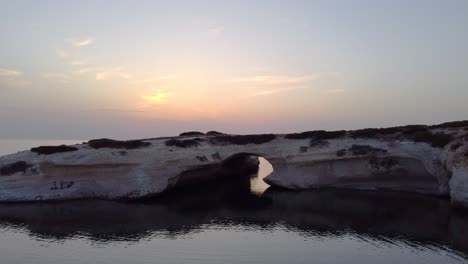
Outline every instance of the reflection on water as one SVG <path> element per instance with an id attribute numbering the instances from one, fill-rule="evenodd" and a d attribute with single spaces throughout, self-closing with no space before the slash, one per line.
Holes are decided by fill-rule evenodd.
<path id="1" fill-rule="evenodd" d="M 468 263 L 468 216 L 463 212 L 450 210 L 449 200 L 428 196 L 387 192 L 364 192 L 331 190 L 294 192 L 269 188 L 264 193 L 260 185 L 261 179 L 269 172 L 264 170 L 267 163 L 262 164 L 258 179 L 237 181 L 229 180 L 198 186 L 192 186 L 169 192 L 155 199 L 135 202 L 81 201 L 26 204 L 0 204 L 0 245 L 1 263 L 150 263 L 378 263 Z"/>
<path id="2" fill-rule="evenodd" d="M 340 191 L 310 191 L 296 192 L 268 189 L 262 196 L 246 194 L 231 198 L 223 192 L 206 189 L 201 192 L 194 191 L 170 194 L 153 201 L 130 203 L 99 201 L 81 201 L 41 204 L 18 204 L 0 205 L 0 229 L 5 236 L 0 237 L 0 253 L 13 259 L 24 260 L 10 244 L 21 247 L 21 252 L 47 251 L 51 253 L 74 245 L 72 251 L 58 254 L 79 261 L 84 254 L 103 254 L 114 263 L 124 263 L 130 261 L 128 251 L 133 252 L 137 262 L 150 263 L 160 257 L 167 262 L 193 262 L 202 263 L 268 261 L 274 263 L 303 263 L 312 258 L 324 263 L 367 263 L 372 263 L 383 257 L 379 262 L 446 263 L 465 262 L 464 253 L 468 253 L 468 217 L 460 212 L 451 211 L 447 200 L 425 196 L 396 193 L 379 193 Z M 48 255 L 40 263 L 53 263 L 57 259 Z M 39 250 L 37 246 L 48 248 Z M 126 248 L 120 252 L 116 248 Z"/>

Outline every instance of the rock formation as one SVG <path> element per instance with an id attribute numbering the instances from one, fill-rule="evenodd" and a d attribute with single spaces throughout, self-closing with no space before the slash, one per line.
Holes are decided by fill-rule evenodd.
<path id="1" fill-rule="evenodd" d="M 270 185 L 291 189 L 306 189 L 326 187 L 338 187 L 365 190 L 395 190 L 449 196 L 454 205 L 468 206 L 468 120 L 431 126 L 418 125 L 349 131 L 313 131 L 289 134 L 233 135 L 212 132 L 205 134 L 198 132 L 184 133 L 177 137 L 124 141 L 100 139 L 72 146 L 45 146 L 0 157 L 0 202 L 79 199 L 88 198 L 113 199 L 129 199 L 153 196 L 174 188 L 190 185 L 194 187 L 199 183 L 221 178 L 248 177 L 258 166 L 258 156 L 265 157 L 273 166 L 274 172 L 264 179 Z"/>

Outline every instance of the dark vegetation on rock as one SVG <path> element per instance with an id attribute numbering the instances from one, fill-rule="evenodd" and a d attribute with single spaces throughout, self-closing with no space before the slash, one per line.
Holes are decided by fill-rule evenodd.
<path id="1" fill-rule="evenodd" d="M 326 147 L 329 146 L 329 142 L 325 140 L 316 140 L 312 139 L 311 141 L 310 139 L 309 147 L 318 148 Z"/>
<path id="2" fill-rule="evenodd" d="M 0 174 L 3 175 L 10 175 L 14 174 L 18 172 L 25 172 L 27 168 L 31 167 L 33 166 L 29 164 L 24 161 L 19 161 L 17 162 L 12 163 L 2 166 L 0 169 Z"/>
<path id="3" fill-rule="evenodd" d="M 309 131 L 298 133 L 285 134 L 285 138 L 290 139 L 305 139 L 310 138 L 316 140 L 322 140 L 333 139 L 342 137 L 346 135 L 346 130 L 332 131 L 316 130 L 318 131 Z"/>
<path id="4" fill-rule="evenodd" d="M 431 127 L 436 128 L 453 128 L 468 127 L 468 120 L 465 120 L 461 121 L 456 121 L 448 122 L 436 125 L 431 126 Z"/>
<path id="5" fill-rule="evenodd" d="M 336 154 L 338 157 L 341 157 L 347 154 L 347 150 L 345 149 L 340 149 L 342 150 L 338 150 Z"/>
<path id="6" fill-rule="evenodd" d="M 395 159 L 391 158 L 381 158 L 373 157 L 369 160 L 369 164 L 370 164 L 372 168 L 377 169 L 383 169 L 381 168 L 388 170 L 397 165 L 398 163 Z"/>
<path id="7" fill-rule="evenodd" d="M 365 155 L 370 154 L 387 153 L 387 151 L 383 149 L 377 148 L 367 145 L 352 145 L 352 147 L 348 150 L 354 155 Z"/>
<path id="8" fill-rule="evenodd" d="M 463 145 L 463 144 L 459 142 L 457 143 L 456 143 L 450 146 L 450 149 L 453 151 L 455 151 Z"/>
<path id="9" fill-rule="evenodd" d="M 96 149 L 104 148 L 125 149 L 135 149 L 149 146 L 152 143 L 141 141 L 143 140 L 133 140 L 121 141 L 117 140 L 107 139 L 103 138 L 105 139 L 96 139 L 88 141 L 88 145 L 93 148 Z"/>
<path id="10" fill-rule="evenodd" d="M 179 135 L 180 136 L 201 136 L 205 135 L 204 133 L 196 131 L 191 131 L 187 132 L 184 132 Z"/>
<path id="11" fill-rule="evenodd" d="M 380 135 L 390 135 L 398 133 L 402 133 L 404 135 L 410 135 L 419 132 L 428 130 L 428 127 L 424 125 L 406 125 L 408 126 L 403 126 L 383 128 L 370 128 L 362 129 L 351 131 L 349 132 L 351 137 L 354 138 L 374 138 Z"/>
<path id="12" fill-rule="evenodd" d="M 255 144 L 261 144 L 269 142 L 275 139 L 277 137 L 273 134 L 261 134 L 257 135 L 227 135 L 217 136 L 210 138 L 210 141 L 214 144 L 234 144 L 238 145 Z"/>
<path id="13" fill-rule="evenodd" d="M 215 160 L 221 160 L 221 157 L 219 153 L 217 152 L 211 155 L 211 157 Z"/>
<path id="14" fill-rule="evenodd" d="M 453 140 L 455 138 L 451 135 L 440 132 L 436 133 L 433 133 L 429 131 L 422 131 L 412 135 L 411 139 L 416 142 L 422 142 L 430 144 L 433 147 L 443 148 Z"/>
<path id="15" fill-rule="evenodd" d="M 434 147 L 442 148 L 452 141 L 454 137 L 448 134 L 442 133 L 443 132 L 434 133 L 430 131 L 431 127 L 424 125 L 406 125 L 408 126 L 403 126 L 383 128 L 369 128 L 356 130 L 347 132 L 343 130 L 337 131 L 325 131 L 321 130 L 298 133 L 286 134 L 284 138 L 291 139 L 302 139 L 311 138 L 311 147 L 317 147 L 321 145 L 320 141 L 323 140 L 340 138 L 348 135 L 350 138 L 376 138 L 388 136 L 391 136 L 395 138 L 400 137 L 400 138 L 417 142 L 424 142 L 429 144 Z M 456 122 L 451 122 L 438 125 L 436 127 L 463 127 L 468 121 L 458 121 Z"/>
<path id="16" fill-rule="evenodd" d="M 31 151 L 39 154 L 48 155 L 56 153 L 68 152 L 72 151 L 76 151 L 79 149 L 78 148 L 71 146 L 62 145 L 58 146 L 41 146 L 33 148 L 31 148 Z"/>
<path id="17" fill-rule="evenodd" d="M 165 141 L 165 145 L 168 146 L 172 146 L 184 148 L 199 146 L 201 141 L 203 141 L 199 138 L 196 138 L 194 139 L 180 140 L 176 139 L 172 139 Z"/>
<path id="18" fill-rule="evenodd" d="M 206 134 L 206 135 L 211 136 L 221 135 L 225 135 L 226 134 L 216 131 L 208 131 Z"/>
<path id="19" fill-rule="evenodd" d="M 207 162 L 208 160 L 209 159 L 205 156 L 196 156 L 197 159 L 202 162 Z"/>

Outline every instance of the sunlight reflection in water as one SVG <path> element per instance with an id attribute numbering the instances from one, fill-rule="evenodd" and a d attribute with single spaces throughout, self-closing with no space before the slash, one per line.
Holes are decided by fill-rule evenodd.
<path id="1" fill-rule="evenodd" d="M 263 179 L 264 178 L 273 172 L 273 168 L 270 162 L 264 158 L 263 157 L 259 157 L 259 163 L 260 161 L 259 167 L 258 176 L 251 179 L 251 191 L 254 193 L 260 194 L 264 192 L 269 186 L 269 185 L 264 182 Z"/>

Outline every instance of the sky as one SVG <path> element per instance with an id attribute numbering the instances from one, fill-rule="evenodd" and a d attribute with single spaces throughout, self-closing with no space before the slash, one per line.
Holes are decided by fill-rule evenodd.
<path id="1" fill-rule="evenodd" d="M 468 119 L 468 0 L 429 1 L 374 1 L 252 1 L 110 1 L 44 1 L 0 0 L 0 104 L 0 138 L 87 139 L 105 137 L 121 139 L 176 135 L 180 132 L 194 130 L 203 131 L 216 130 L 229 133 L 282 133 L 321 129 L 334 130 L 414 124 L 433 124 L 447 121 Z"/>

